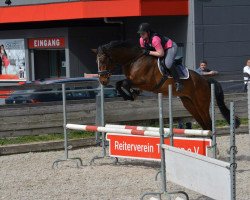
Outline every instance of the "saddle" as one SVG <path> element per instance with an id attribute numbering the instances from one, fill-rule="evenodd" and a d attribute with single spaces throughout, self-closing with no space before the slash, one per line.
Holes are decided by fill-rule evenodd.
<path id="1" fill-rule="evenodd" d="M 162 77 L 160 81 L 159 81 L 155 87 L 155 89 L 157 89 L 161 87 L 168 78 L 172 78 L 171 74 L 168 68 L 166 67 L 165 62 L 165 57 L 161 58 L 158 58 L 158 66 L 159 70 L 162 75 Z M 184 57 L 179 56 L 175 58 L 173 65 L 174 65 L 178 68 L 176 68 L 178 74 L 181 80 L 182 79 L 188 79 L 189 77 L 189 72 L 187 68 L 182 64 L 182 58 Z"/>
<path id="2" fill-rule="evenodd" d="M 174 64 L 177 68 L 177 71 L 179 75 L 180 79 L 187 79 L 189 78 L 189 74 L 188 70 L 182 63 L 182 61 L 183 57 L 181 56 L 177 56 L 174 61 L 173 66 Z M 172 77 L 170 72 L 168 68 L 166 67 L 165 62 L 165 57 L 161 58 L 159 58 L 158 61 L 158 66 L 159 70 L 163 76 L 168 77 Z"/>

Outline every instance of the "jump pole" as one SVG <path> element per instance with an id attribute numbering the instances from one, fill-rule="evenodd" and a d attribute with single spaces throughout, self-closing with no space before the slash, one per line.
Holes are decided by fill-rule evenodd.
<path id="1" fill-rule="evenodd" d="M 66 127 L 68 129 L 84 131 L 95 132 L 103 132 L 116 133 L 130 135 L 135 135 L 150 136 L 159 137 L 160 135 L 160 128 L 152 127 L 152 129 L 148 129 L 146 126 L 145 130 L 141 130 L 136 128 L 123 128 L 122 126 L 118 125 L 102 126 L 87 125 L 71 124 L 67 124 Z M 163 132 L 165 135 L 166 136 L 170 136 L 170 131 L 165 131 L 165 129 L 164 128 Z M 207 136 L 207 134 L 205 135 L 202 136 Z M 190 135 L 191 137 L 191 134 Z"/>
<path id="2" fill-rule="evenodd" d="M 166 145 L 162 145 L 165 150 L 166 159 L 165 157 L 166 175 L 167 175 L 166 179 L 176 184 L 216 200 L 236 200 L 236 184 L 235 177 L 236 169 L 237 165 L 235 159 L 235 155 L 237 152 L 237 148 L 235 145 L 235 124 L 234 107 L 234 103 L 230 101 L 230 162 L 227 162 L 199 155 L 173 147 Z"/>
<path id="3" fill-rule="evenodd" d="M 198 136 L 207 137 L 212 135 L 210 130 L 206 130 L 184 129 L 173 128 L 173 134 L 174 134 L 187 137 L 192 136 Z M 111 128 L 124 129 L 141 130 L 154 131 L 159 132 L 160 130 L 160 128 L 156 127 L 136 126 L 124 125 L 106 124 L 105 127 Z M 170 128 L 164 128 L 164 133 L 166 134 L 170 134 Z"/>
<path id="4" fill-rule="evenodd" d="M 77 166 L 78 167 L 83 165 L 82 162 L 81 158 L 77 157 L 73 158 L 69 158 L 68 154 L 68 150 L 70 147 L 68 145 L 68 135 L 66 126 L 67 124 L 67 120 L 66 103 L 66 94 L 65 85 L 63 82 L 62 87 L 62 92 L 63 108 L 63 122 L 64 138 L 64 154 L 65 154 L 63 159 L 58 159 L 53 162 L 52 168 L 54 169 L 55 164 L 57 167 L 58 165 L 58 163 L 61 162 L 68 161 L 72 161 L 76 162 Z"/>
<path id="5" fill-rule="evenodd" d="M 115 128 L 109 127 L 97 126 L 87 125 L 71 124 L 67 124 L 66 127 L 67 129 L 76 130 L 86 131 L 95 132 L 102 132 L 107 133 L 105 132 L 113 133 L 117 133 L 129 135 L 134 135 L 151 136 L 160 136 L 159 131 L 154 131 L 142 130 L 124 129 Z"/>
<path id="6" fill-rule="evenodd" d="M 151 195 L 158 196 L 160 200 L 162 195 L 166 195 L 168 196 L 172 194 L 182 194 L 187 198 L 185 199 L 189 200 L 188 194 L 183 191 L 168 192 L 166 184 L 167 184 L 166 175 L 165 156 L 165 152 L 163 148 L 162 147 L 164 143 L 164 138 L 166 137 L 170 137 L 171 140 L 171 135 L 168 134 L 169 135 L 164 135 L 164 125 L 163 108 L 162 97 L 162 93 L 158 93 L 159 114 L 159 115 L 159 121 L 160 129 L 159 127 L 160 133 L 160 140 L 161 158 L 161 168 L 160 170 L 162 186 L 162 191 L 160 192 L 147 192 L 142 195 L 140 199 L 143 200 L 145 196 Z M 170 85 L 169 88 L 169 100 L 170 106 L 172 106 L 172 85 Z M 172 108 L 171 108 L 169 114 L 169 118 L 172 118 Z M 174 119 L 169 119 L 169 121 L 171 124 L 172 127 L 173 120 Z M 171 134 L 171 127 L 170 129 L 170 134 Z M 173 140 L 172 143 L 173 145 Z M 157 172 L 157 174 L 156 177 L 158 174 Z"/>
<path id="7" fill-rule="evenodd" d="M 91 164 L 95 161 L 93 160 L 100 159 L 106 157 L 106 133 L 103 131 L 96 130 L 95 133 L 96 141 L 98 144 L 99 138 L 99 132 L 101 132 L 102 140 L 101 138 L 102 150 L 102 155 L 100 156 L 95 156 L 91 159 L 90 164 Z M 100 93 L 100 122 L 101 126 L 104 126 L 105 122 L 104 105 L 104 88 L 102 84 L 99 84 Z M 74 129 L 77 130 L 85 130 L 83 129 Z M 69 128 L 68 125 L 67 123 L 67 128 Z M 71 128 L 69 129 L 73 129 L 75 128 Z"/>
<path id="8" fill-rule="evenodd" d="M 110 156 L 107 156 L 106 149 L 106 143 L 107 145 L 106 136 L 106 131 L 104 126 L 105 124 L 105 120 L 104 103 L 104 87 L 101 83 L 99 87 L 100 91 L 100 121 L 101 125 L 100 127 L 94 126 L 92 126 L 92 128 L 95 127 L 94 129 L 90 130 L 84 129 L 81 127 L 79 127 L 79 126 L 83 126 L 81 125 L 73 124 L 73 126 L 69 124 L 67 124 L 67 128 L 72 129 L 79 130 L 83 130 L 92 131 L 96 132 L 96 142 L 100 141 L 99 140 L 99 134 L 97 133 L 101 132 L 102 137 L 101 141 L 102 147 L 102 155 L 100 156 L 95 156 L 91 159 L 90 164 L 90 165 L 93 164 L 96 159 L 102 159 Z M 114 164 L 118 162 L 118 158 L 115 158 Z M 72 128 L 69 127 L 71 126 Z M 78 127 L 77 129 L 77 125 Z"/>
<path id="9" fill-rule="evenodd" d="M 231 200 L 235 200 L 236 198 L 236 170 L 237 166 L 235 158 L 235 154 L 237 153 L 237 149 L 235 141 L 235 111 L 234 102 L 230 102 L 230 169 L 231 193 Z"/>
<path id="10" fill-rule="evenodd" d="M 160 147 L 161 151 L 161 167 L 160 171 L 162 183 L 162 191 L 160 192 L 148 192 L 144 193 L 141 197 L 141 200 L 143 200 L 145 196 L 151 195 L 158 196 L 161 200 L 161 195 L 165 194 L 167 193 L 166 186 L 166 182 L 165 165 L 165 153 L 163 149 L 161 148 Z M 159 127 L 160 135 L 160 145 L 161 147 L 163 143 L 164 145 L 164 131 L 163 112 L 162 93 L 158 93 L 158 97 L 159 111 L 159 121 L 160 129 Z"/>
<path id="11" fill-rule="evenodd" d="M 216 135 L 216 130 L 215 125 L 216 121 L 215 116 L 215 89 L 214 84 L 211 84 L 211 112 L 212 128 L 212 154 L 213 158 L 216 158 L 217 156 L 216 154 L 217 150 Z"/>
<path id="12" fill-rule="evenodd" d="M 172 85 L 168 85 L 168 89 L 169 103 L 169 129 L 170 133 L 169 131 L 170 142 L 170 146 L 174 146 L 173 135 L 174 137 L 173 130 L 173 119 L 172 110 L 173 112 L 172 107 Z M 161 147 L 162 152 L 164 152 L 164 160 L 165 158 L 165 153 L 163 149 Z M 161 145 L 162 147 L 163 142 Z"/>

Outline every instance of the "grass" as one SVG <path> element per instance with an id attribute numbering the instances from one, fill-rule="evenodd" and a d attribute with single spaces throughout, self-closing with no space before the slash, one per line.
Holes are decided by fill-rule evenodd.
<path id="1" fill-rule="evenodd" d="M 122 123 L 125 125 L 126 124 L 137 126 L 148 126 L 157 127 L 159 126 L 159 122 L 156 120 L 148 120 L 146 121 L 138 121 L 130 122 L 126 122 Z M 220 127 L 229 126 L 227 122 L 225 121 L 227 120 L 216 120 L 216 127 Z M 195 123 L 192 123 L 192 128 L 195 129 L 201 129 L 201 127 L 197 122 L 193 122 Z M 248 125 L 248 119 L 246 118 L 241 119 L 243 118 L 240 119 L 241 125 Z M 164 120 L 164 126 L 168 127 L 168 120 Z M 176 128 L 178 127 L 178 123 L 176 121 L 173 125 L 174 128 Z M 187 122 L 186 120 L 185 122 Z"/>
<path id="2" fill-rule="evenodd" d="M 42 135 L 30 136 L 11 137 L 5 138 L 0 138 L 0 146 L 6 145 L 17 144 L 24 144 L 36 142 L 42 142 L 51 141 L 62 140 L 64 139 L 64 135 L 62 133 L 58 134 L 58 133 L 53 134 Z M 79 131 L 70 131 L 68 135 L 68 139 L 77 139 L 93 137 L 95 135 L 93 132 Z M 124 124 L 143 126 L 152 126 L 156 127 L 159 126 L 159 122 L 156 120 L 149 120 L 145 121 L 125 122 Z M 216 127 L 219 127 L 228 126 L 227 122 L 224 120 L 217 120 L 216 123 Z M 248 124 L 248 120 L 246 117 L 245 119 L 241 119 L 241 123 L 242 125 L 246 125 Z M 199 129 L 201 128 L 197 123 L 193 123 L 193 129 Z M 163 123 L 167 126 L 168 126 L 168 120 Z M 175 122 L 174 127 L 176 127 L 179 125 Z"/>
<path id="3" fill-rule="evenodd" d="M 1 138 L 0 141 L 0 146 L 6 145 L 17 144 L 23 144 L 35 142 L 42 142 L 51 141 L 62 140 L 64 139 L 64 135 L 62 134 L 58 134 L 54 133 L 56 134 L 39 135 L 31 136 L 23 136 L 15 137 Z M 68 139 L 76 139 L 93 137 L 94 135 L 95 134 L 91 132 L 77 131 L 73 131 L 68 134 Z"/>

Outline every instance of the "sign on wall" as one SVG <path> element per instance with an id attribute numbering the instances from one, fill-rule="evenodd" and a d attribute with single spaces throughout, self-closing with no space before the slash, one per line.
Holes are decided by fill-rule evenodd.
<path id="1" fill-rule="evenodd" d="M 3 39 L 5 40 L 0 40 L 1 50 L 0 49 L 0 54 L 2 62 L 0 65 L 1 67 L 0 81 L 25 81 L 26 79 L 26 71 L 25 54 L 25 50 L 24 39 Z"/>
<path id="2" fill-rule="evenodd" d="M 28 40 L 28 45 L 30 49 L 44 49 L 61 48 L 65 48 L 65 39 L 62 37 L 55 37 L 51 38 L 32 38 Z"/>

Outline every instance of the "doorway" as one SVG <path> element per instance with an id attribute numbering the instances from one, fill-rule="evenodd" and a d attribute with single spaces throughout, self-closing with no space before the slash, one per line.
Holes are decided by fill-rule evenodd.
<path id="1" fill-rule="evenodd" d="M 66 77 L 66 73 L 65 56 L 65 50 L 57 50 L 59 49 L 51 50 L 36 50 L 35 48 L 34 53 L 34 64 L 35 76 L 35 80 L 40 79 L 53 78 Z"/>

